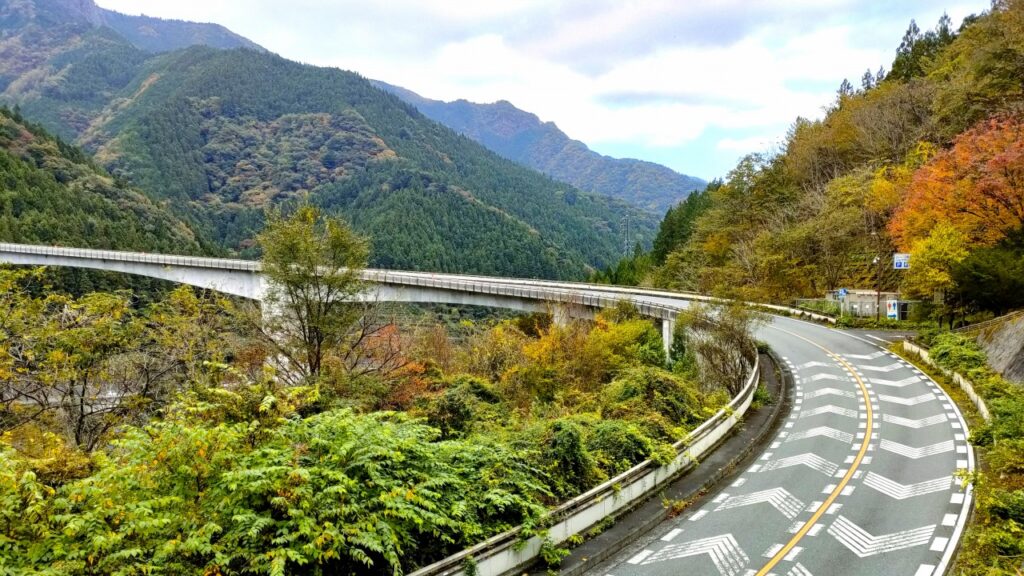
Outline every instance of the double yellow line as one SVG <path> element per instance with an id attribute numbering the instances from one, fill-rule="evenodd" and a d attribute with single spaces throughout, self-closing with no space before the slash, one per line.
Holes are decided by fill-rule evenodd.
<path id="1" fill-rule="evenodd" d="M 764 576 L 779 563 L 808 532 L 835 501 L 849 482 L 860 465 L 868 449 L 871 439 L 873 427 L 873 414 L 870 398 L 866 385 L 850 363 L 834 352 L 809 339 L 784 329 L 771 326 L 770 328 L 783 332 L 807 342 L 823 351 L 847 369 L 855 379 L 861 391 L 864 401 L 867 415 L 864 439 L 852 464 L 835 488 L 809 519 L 777 553 L 757 572 L 755 576 Z"/>

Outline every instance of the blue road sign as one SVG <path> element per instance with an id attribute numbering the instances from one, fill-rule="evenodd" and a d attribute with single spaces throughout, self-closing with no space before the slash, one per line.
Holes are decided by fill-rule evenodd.
<path id="1" fill-rule="evenodd" d="M 910 268 L 910 254 L 904 253 L 895 253 L 894 256 L 893 265 L 894 269 L 901 270 L 905 270 Z"/>

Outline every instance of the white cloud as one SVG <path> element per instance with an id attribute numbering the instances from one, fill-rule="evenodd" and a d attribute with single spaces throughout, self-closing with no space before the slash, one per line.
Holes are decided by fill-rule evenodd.
<path id="1" fill-rule="evenodd" d="M 169 0 L 146 3 L 144 11 L 152 15 L 221 23 L 284 56 L 306 62 L 341 67 L 417 91 L 426 97 L 491 102 L 502 98 L 557 125 L 570 135 L 596 147 L 613 146 L 618 150 L 674 150 L 680 160 L 672 166 L 685 172 L 692 161 L 706 178 L 726 171 L 736 154 L 761 149 L 779 140 L 796 116 L 819 117 L 844 76 L 856 85 L 864 70 L 887 66 L 911 16 L 928 29 L 946 8 L 956 22 L 970 12 L 985 10 L 989 0 L 964 0 L 947 8 L 929 0 L 859 2 L 852 0 L 710 0 L 702 3 L 673 0 L 508 0 L 496 3 L 473 0 L 393 0 L 377 3 L 349 0 Z M 138 0 L 98 0 L 105 7 L 132 13 L 140 12 Z"/>

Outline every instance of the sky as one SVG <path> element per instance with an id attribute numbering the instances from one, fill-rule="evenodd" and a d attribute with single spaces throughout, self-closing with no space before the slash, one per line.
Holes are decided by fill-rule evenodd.
<path id="1" fill-rule="evenodd" d="M 724 176 L 747 153 L 777 150 L 796 117 L 820 118 L 845 77 L 858 86 L 865 71 L 889 66 L 912 17 L 924 29 L 931 29 L 945 11 L 957 26 L 965 16 L 986 10 L 990 0 L 526 0 L 97 0 L 98 5 L 121 12 L 220 24 L 285 57 L 312 64 L 342 68 L 413 90 L 425 97 L 449 101 L 461 98 L 476 102 L 504 100 L 557 124 L 563 131 L 601 153 L 658 162 L 686 174 L 708 179 Z"/>

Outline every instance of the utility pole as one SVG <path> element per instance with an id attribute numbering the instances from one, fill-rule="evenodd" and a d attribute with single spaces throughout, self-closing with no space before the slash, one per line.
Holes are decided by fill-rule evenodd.
<path id="1" fill-rule="evenodd" d="M 881 277 L 881 256 L 875 256 L 874 261 L 876 265 L 875 273 L 876 279 L 876 322 L 880 320 L 880 299 Z"/>

